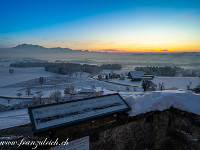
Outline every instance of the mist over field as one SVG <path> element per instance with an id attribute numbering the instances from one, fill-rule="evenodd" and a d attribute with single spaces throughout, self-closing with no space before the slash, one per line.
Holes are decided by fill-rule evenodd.
<path id="1" fill-rule="evenodd" d="M 12 60 L 13 61 L 38 61 L 43 60 L 51 62 L 60 62 L 62 61 L 67 62 L 84 63 L 91 64 L 114 63 L 118 63 L 123 65 L 138 66 L 145 66 L 149 65 L 150 66 L 154 65 L 161 66 L 179 66 L 188 69 L 200 69 L 200 52 L 193 52 L 171 53 L 114 53 L 100 52 L 96 52 L 85 50 L 74 50 L 66 48 L 59 48 L 61 47 L 53 48 L 46 48 L 41 46 L 35 45 L 22 44 L 12 48 L 1 48 L 0 51 L 1 55 L 0 56 L 1 62 Z"/>

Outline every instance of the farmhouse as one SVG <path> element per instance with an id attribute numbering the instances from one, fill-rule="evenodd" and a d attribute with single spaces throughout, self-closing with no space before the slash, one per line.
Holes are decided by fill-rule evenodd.
<path id="1" fill-rule="evenodd" d="M 147 80 L 151 80 L 155 77 L 152 75 L 147 75 L 146 72 L 140 71 L 131 71 L 128 73 L 128 77 L 131 78 L 131 81 L 136 81 Z"/>
<path id="2" fill-rule="evenodd" d="M 109 79 L 115 79 L 120 77 L 120 75 L 112 72 L 110 73 L 109 73 L 108 77 L 109 75 Z"/>
<path id="3" fill-rule="evenodd" d="M 123 74 L 120 75 L 120 80 L 125 80 L 125 75 Z"/>

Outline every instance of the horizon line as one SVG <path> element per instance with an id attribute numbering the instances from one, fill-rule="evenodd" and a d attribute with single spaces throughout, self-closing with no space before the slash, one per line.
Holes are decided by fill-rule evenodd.
<path id="1" fill-rule="evenodd" d="M 184 50 L 182 51 L 178 50 L 180 51 L 172 50 L 174 51 L 166 50 L 155 50 L 157 51 L 153 50 L 148 50 L 148 51 L 143 50 L 143 52 L 139 51 L 135 51 L 131 52 L 130 50 L 125 50 L 109 49 L 100 49 L 96 50 L 92 49 L 91 50 L 87 49 L 74 49 L 67 47 L 47 47 L 40 45 L 36 44 L 32 44 L 22 43 L 24 44 L 19 44 L 15 46 L 11 47 L 0 47 L 0 49 L 7 49 L 16 48 L 18 46 L 22 45 L 37 46 L 42 47 L 48 49 L 56 48 L 65 49 L 69 49 L 73 51 L 81 50 L 83 52 L 88 52 L 86 51 L 90 52 L 103 53 L 109 53 L 113 54 L 112 53 L 116 54 L 121 53 L 128 53 L 132 54 L 137 53 L 160 53 L 164 54 L 173 53 L 200 53 L 200 51 L 194 51 Z"/>

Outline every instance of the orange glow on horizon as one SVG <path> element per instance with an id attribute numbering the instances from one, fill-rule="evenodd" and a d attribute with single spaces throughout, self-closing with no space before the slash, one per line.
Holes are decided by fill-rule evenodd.
<path id="1" fill-rule="evenodd" d="M 73 50 L 85 50 L 99 52 L 117 53 L 144 53 L 148 52 L 159 53 L 170 53 L 187 52 L 200 52 L 200 44 L 186 45 L 187 44 L 180 46 L 182 45 L 172 46 L 164 46 L 160 45 L 156 47 L 151 45 L 140 47 L 140 45 L 133 47 L 135 46 L 123 45 L 114 45 L 116 46 L 110 45 L 94 45 L 96 44 L 88 45 L 83 45 L 77 46 L 75 45 L 67 46 L 68 44 L 63 43 L 60 45 L 53 45 L 55 44 L 49 45 L 49 42 L 46 46 L 46 44 L 40 44 L 43 45 L 45 47 L 50 48 L 54 47 L 69 48 Z"/>

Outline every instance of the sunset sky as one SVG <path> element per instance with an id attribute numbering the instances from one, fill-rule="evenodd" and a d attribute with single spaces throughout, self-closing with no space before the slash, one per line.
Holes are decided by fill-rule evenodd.
<path id="1" fill-rule="evenodd" d="M 187 51 L 192 52 L 200 52 L 200 0 L 0 0 L 0 47 L 3 48 L 12 47 L 23 43 L 40 45 L 46 47 L 67 47 L 73 49 L 78 49 L 113 52 L 183 52 Z"/>

